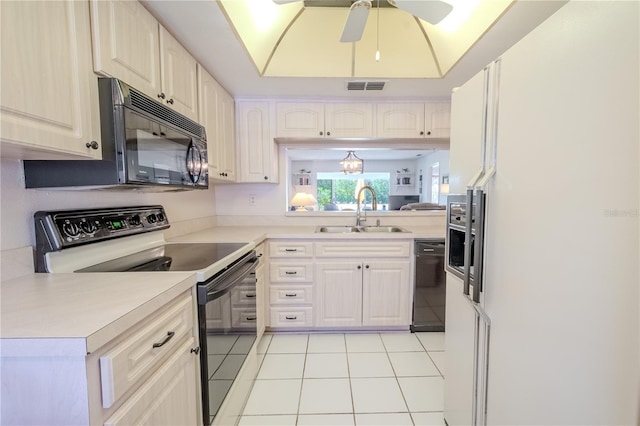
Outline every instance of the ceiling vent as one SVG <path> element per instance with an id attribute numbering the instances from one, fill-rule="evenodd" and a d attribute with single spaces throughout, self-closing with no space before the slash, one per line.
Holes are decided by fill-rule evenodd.
<path id="1" fill-rule="evenodd" d="M 386 83 L 386 81 L 348 81 L 347 84 L 347 90 L 350 91 L 366 90 L 368 91 L 372 90 L 375 91 L 379 91 L 383 90 Z"/>

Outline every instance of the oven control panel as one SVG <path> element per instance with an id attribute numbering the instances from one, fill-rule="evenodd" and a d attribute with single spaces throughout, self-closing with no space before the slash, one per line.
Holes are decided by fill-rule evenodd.
<path id="1" fill-rule="evenodd" d="M 162 206 L 143 206 L 139 207 L 94 209 L 88 210 L 74 210 L 47 212 L 37 212 L 34 216 L 36 232 L 36 250 L 45 252 L 56 251 L 75 246 L 125 236 L 165 229 L 170 226 Z"/>

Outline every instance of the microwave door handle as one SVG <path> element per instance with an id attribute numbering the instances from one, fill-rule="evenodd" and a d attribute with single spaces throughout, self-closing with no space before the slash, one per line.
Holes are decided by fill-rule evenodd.
<path id="1" fill-rule="evenodd" d="M 478 304 L 480 301 L 480 292 L 483 291 L 483 265 L 484 233 L 485 209 L 485 200 L 484 191 L 479 187 L 476 192 L 476 230 L 474 246 L 474 280 L 472 300 Z"/>
<path id="2" fill-rule="evenodd" d="M 186 164 L 187 170 L 191 179 L 194 184 L 198 182 L 200 175 L 202 171 L 202 156 L 197 146 L 192 142 L 191 142 L 187 150 L 186 160 Z M 196 162 L 198 165 L 198 173 L 195 172 L 195 166 Z M 197 162 L 194 156 L 196 153 L 198 157 Z"/>
<path id="3" fill-rule="evenodd" d="M 466 296 L 470 294 L 470 278 L 472 239 L 472 221 L 473 213 L 472 209 L 473 205 L 473 188 L 468 188 L 467 191 L 466 222 L 464 244 L 464 255 L 463 278 L 463 292 Z"/>

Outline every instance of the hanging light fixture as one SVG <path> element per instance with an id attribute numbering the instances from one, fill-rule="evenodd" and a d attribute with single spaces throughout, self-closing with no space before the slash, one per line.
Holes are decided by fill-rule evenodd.
<path id="1" fill-rule="evenodd" d="M 363 174 L 363 165 L 364 161 L 355 155 L 354 151 L 348 151 L 347 156 L 341 161 L 342 169 L 341 171 L 346 174 Z"/>

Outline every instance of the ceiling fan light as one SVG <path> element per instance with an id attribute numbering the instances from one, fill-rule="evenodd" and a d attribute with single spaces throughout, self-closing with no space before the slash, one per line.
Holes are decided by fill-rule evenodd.
<path id="1" fill-rule="evenodd" d="M 423 1 L 425 0 L 387 0 L 389 4 L 409 13 L 425 21 L 435 25 L 447 16 L 452 11 L 453 6 L 445 1 L 435 0 Z"/>
<path id="2" fill-rule="evenodd" d="M 371 0 L 359 0 L 351 5 L 340 40 L 340 42 L 354 42 L 359 41 L 362 37 L 371 5 Z"/>

